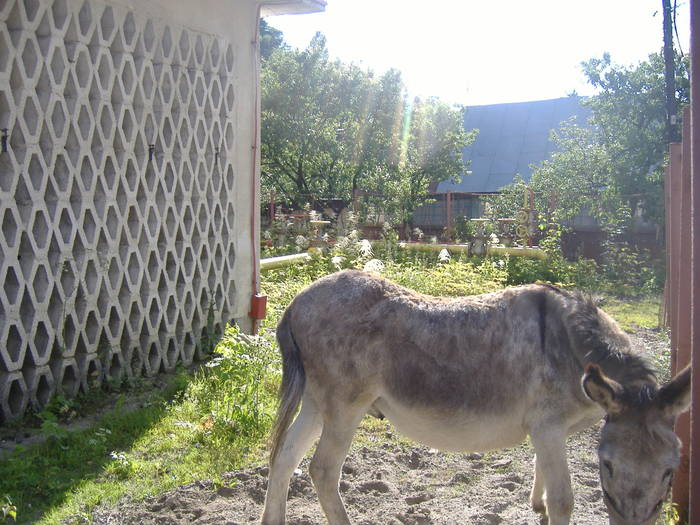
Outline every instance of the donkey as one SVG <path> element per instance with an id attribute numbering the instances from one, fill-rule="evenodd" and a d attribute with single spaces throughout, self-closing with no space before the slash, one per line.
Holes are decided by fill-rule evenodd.
<path id="1" fill-rule="evenodd" d="M 680 454 L 680 444 L 672 429 L 676 416 L 690 404 L 690 369 L 685 370 L 661 388 L 651 366 L 631 348 L 629 337 L 588 298 L 548 285 L 528 285 L 466 298 L 438 298 L 412 292 L 387 280 L 358 271 L 344 271 L 320 279 L 298 295 L 284 313 L 276 332 L 284 364 L 277 421 L 271 441 L 270 470 L 262 524 L 283 525 L 290 476 L 307 450 L 321 436 L 309 468 L 324 514 L 331 525 L 351 524 L 338 491 L 341 468 L 358 424 L 367 412 L 386 416 L 403 435 L 438 449 L 457 451 L 479 451 L 514 446 L 529 436 L 535 451 L 535 470 L 530 502 L 535 511 L 546 514 L 550 525 L 570 524 L 573 497 L 565 449 L 566 437 L 605 418 L 599 449 L 601 485 L 612 525 L 652 525 L 666 497 Z"/>

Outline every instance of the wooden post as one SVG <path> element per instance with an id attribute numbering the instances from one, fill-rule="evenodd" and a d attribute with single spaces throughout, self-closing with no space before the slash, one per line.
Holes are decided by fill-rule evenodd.
<path id="1" fill-rule="evenodd" d="M 446 219 L 446 223 L 447 237 L 446 241 L 452 239 L 453 220 L 452 211 L 452 192 L 448 190 L 445 196 Z"/>
<path id="2" fill-rule="evenodd" d="M 700 1 L 690 0 L 691 32 L 691 104 L 689 120 L 690 124 L 690 133 L 688 139 L 690 143 L 690 161 L 692 221 L 691 226 L 691 283 L 691 356 L 693 369 L 692 378 L 692 407 L 700 407 L 700 379 L 694 365 L 700 362 L 700 267 L 697 263 L 700 259 L 700 144 L 700 107 L 698 103 L 700 99 L 700 41 Z M 700 408 L 691 409 L 690 501 L 689 523 L 700 523 L 700 417 L 698 416 Z"/>
<path id="3" fill-rule="evenodd" d="M 678 273 L 676 296 L 677 305 L 676 336 L 676 354 L 674 374 L 681 370 L 691 361 L 691 311 L 692 307 L 691 286 L 692 243 L 691 236 L 691 227 L 692 215 L 691 210 L 690 117 L 689 108 L 684 112 L 683 137 L 681 157 L 679 208 L 678 212 L 679 222 L 678 227 L 679 231 L 678 262 L 676 269 Z M 690 500 L 690 416 L 687 412 L 678 418 L 675 430 L 682 442 L 682 453 L 680 466 L 674 477 L 673 499 L 678 505 L 679 513 L 682 520 L 687 520 Z"/>

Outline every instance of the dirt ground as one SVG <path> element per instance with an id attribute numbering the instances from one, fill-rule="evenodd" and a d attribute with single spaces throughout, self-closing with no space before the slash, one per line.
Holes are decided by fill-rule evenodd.
<path id="1" fill-rule="evenodd" d="M 340 488 L 351 519 L 356 525 L 435 525 L 460 524 L 487 525 L 507 524 L 522 525 L 541 524 L 540 516 L 530 509 L 528 499 L 532 477 L 533 452 L 528 442 L 512 449 L 485 454 L 465 454 L 443 453 L 400 439 L 387 423 L 374 423 L 360 430 L 344 466 Z M 223 474 L 223 485 L 205 481 L 188 484 L 158 497 L 137 503 L 123 502 L 114 507 L 97 509 L 93 515 L 93 523 L 101 525 L 131 524 L 160 525 L 209 524 L 240 525 L 260 522 L 267 480 L 267 468 L 262 465 L 252 469 Z M 571 522 L 578 525 L 600 525 L 608 521 L 600 490 L 596 450 L 600 424 L 569 439 L 568 455 L 576 505 Z M 322 525 L 326 523 L 308 474 L 308 457 L 292 477 L 288 502 L 288 523 L 292 525 Z M 658 353 L 664 344 L 655 333 L 640 331 L 634 338 L 651 352 Z"/>
<path id="2" fill-rule="evenodd" d="M 510 450 L 488 454 L 445 454 L 419 446 L 396 441 L 392 434 L 386 442 L 356 447 L 345 461 L 340 488 L 352 521 L 359 525 L 443 525 L 459 523 L 479 525 L 516 524 L 521 525 L 540 524 L 540 517 L 529 508 L 528 498 L 532 476 L 532 450 L 525 444 Z M 229 486 L 214 487 L 211 481 L 201 481 L 186 485 L 161 496 L 136 505 L 124 503 L 112 508 L 99 509 L 93 516 L 94 523 L 103 525 L 130 524 L 211 524 L 240 525 L 259 522 L 267 479 L 267 468 L 262 466 L 251 470 L 228 473 L 222 477 Z M 594 428 L 571 439 L 569 445 L 569 456 L 576 496 L 576 505 L 573 522 L 580 525 L 600 524 L 607 521 L 599 487 L 595 450 L 596 432 Z M 308 475 L 308 457 L 292 479 L 288 504 L 288 523 L 292 525 L 321 525 L 326 523 Z"/>

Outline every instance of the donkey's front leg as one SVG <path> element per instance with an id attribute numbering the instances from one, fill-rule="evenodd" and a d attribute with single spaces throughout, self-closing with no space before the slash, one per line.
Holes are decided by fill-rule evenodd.
<path id="1" fill-rule="evenodd" d="M 547 425 L 542 425 L 541 430 L 533 431 L 530 436 L 536 455 L 536 472 L 531 501 L 534 506 L 543 501 L 536 496 L 542 496 L 542 483 L 544 488 L 544 503 L 549 525 L 569 525 L 574 502 L 567 462 L 565 445 L 566 441 L 566 432 L 559 429 L 547 429 Z"/>

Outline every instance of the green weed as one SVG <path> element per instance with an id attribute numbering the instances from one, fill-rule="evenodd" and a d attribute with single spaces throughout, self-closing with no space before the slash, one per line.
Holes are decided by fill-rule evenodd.
<path id="1" fill-rule="evenodd" d="M 15 506 L 8 495 L 4 495 L 3 500 L 0 504 L 0 523 L 9 523 L 9 520 L 16 521 L 17 510 Z"/>

